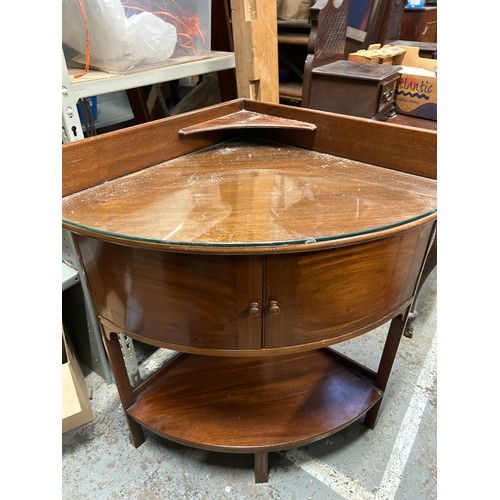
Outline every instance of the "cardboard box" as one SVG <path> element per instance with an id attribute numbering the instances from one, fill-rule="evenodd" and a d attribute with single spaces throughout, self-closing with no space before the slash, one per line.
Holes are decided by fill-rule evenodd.
<path id="1" fill-rule="evenodd" d="M 405 51 L 404 49 L 400 47 L 387 45 L 383 47 L 378 44 L 373 44 L 367 49 L 361 49 L 348 55 L 348 60 L 354 62 L 376 64 L 397 65 L 396 61 L 398 60 L 398 57 L 403 55 Z"/>
<path id="2" fill-rule="evenodd" d="M 419 57 L 419 47 L 399 46 L 405 48 L 406 52 L 400 59 L 395 56 L 394 63 L 403 67 L 400 71 L 401 75 L 396 93 L 395 105 L 395 109 L 397 113 L 433 120 L 437 120 L 437 60 Z"/>
<path id="3" fill-rule="evenodd" d="M 71 347 L 63 328 L 62 380 L 62 432 L 64 433 L 91 421 L 93 418 L 87 389 L 84 376 L 76 357 Z"/>
<path id="4" fill-rule="evenodd" d="M 389 45 L 372 44 L 368 48 L 349 54 L 348 61 L 370 64 L 390 64 L 396 66 L 401 66 L 400 74 L 401 76 L 396 90 L 395 109 L 397 113 L 433 120 L 437 120 L 437 59 L 424 58 L 419 56 L 419 46 Z"/>

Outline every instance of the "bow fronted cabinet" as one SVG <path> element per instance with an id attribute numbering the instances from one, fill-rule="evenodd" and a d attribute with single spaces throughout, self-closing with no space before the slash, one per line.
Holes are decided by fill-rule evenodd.
<path id="1" fill-rule="evenodd" d="M 268 453 L 306 444 L 323 438 L 362 418 L 368 427 L 374 428 L 400 341 L 436 231 L 436 132 L 307 109 L 240 99 L 207 108 L 63 145 L 63 227 L 72 233 L 90 289 L 133 443 L 137 447 L 144 441 L 143 427 L 184 445 L 223 452 L 255 454 L 255 480 L 260 483 L 268 480 Z M 178 352 L 163 367 L 136 385 L 130 383 L 119 342 L 120 333 L 140 342 Z M 335 351 L 334 345 L 391 322 L 376 371 Z"/>

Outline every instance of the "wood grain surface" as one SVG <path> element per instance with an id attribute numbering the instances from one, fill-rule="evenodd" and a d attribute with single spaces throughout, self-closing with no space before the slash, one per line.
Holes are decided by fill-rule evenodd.
<path id="1" fill-rule="evenodd" d="M 66 197 L 63 202 L 63 217 L 67 226 L 146 243 L 226 247 L 243 246 L 275 245 L 333 240 L 378 231 L 407 223 L 436 212 L 436 181 L 331 155 L 249 138 L 242 138 L 225 142 L 209 148 L 147 168 Z"/>
<path id="2" fill-rule="evenodd" d="M 382 392 L 373 386 L 373 382 L 346 368 L 340 360 L 323 350 L 306 353 L 268 358 L 228 358 L 220 359 L 204 356 L 186 355 L 136 399 L 136 403 L 127 410 L 128 414 L 143 425 L 166 437 L 182 443 L 213 450 L 237 452 L 251 452 L 257 449 L 280 450 L 318 440 L 347 425 L 360 417 L 382 397 Z"/>

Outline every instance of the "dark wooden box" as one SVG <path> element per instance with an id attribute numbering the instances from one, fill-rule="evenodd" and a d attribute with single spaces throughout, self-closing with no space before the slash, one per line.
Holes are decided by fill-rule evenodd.
<path id="1" fill-rule="evenodd" d="M 375 64 L 367 64 L 341 60 L 314 69 L 312 75 L 310 108 L 326 111 L 373 119 L 381 119 L 394 113 L 394 100 L 397 84 L 400 77 L 399 66 Z"/>

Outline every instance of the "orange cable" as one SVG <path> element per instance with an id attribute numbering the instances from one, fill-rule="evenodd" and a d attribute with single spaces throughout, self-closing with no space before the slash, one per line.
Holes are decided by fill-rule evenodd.
<path id="1" fill-rule="evenodd" d="M 74 78 L 78 78 L 87 74 L 90 66 L 90 42 L 89 29 L 87 19 L 83 5 L 82 0 L 78 0 L 79 5 L 84 23 L 86 35 L 86 40 L 85 67 L 84 72 L 73 76 Z M 178 17 L 173 15 L 166 11 L 162 10 L 153 13 L 156 15 L 169 17 L 179 24 L 189 29 L 189 26 Z M 195 16 L 196 20 L 194 23 L 195 28 L 193 31 L 201 36 L 204 43 L 204 37 L 202 31 L 200 30 L 198 16 Z M 131 6 L 124 4 L 124 7 L 132 10 L 145 11 L 145 9 L 139 7 Z M 177 36 L 183 36 L 189 39 L 193 42 L 193 37 L 186 33 L 179 32 Z M 187 49 L 194 49 L 194 47 L 184 43 L 180 45 Z M 172 2 L 180 9 L 176 2 Z"/>
<path id="2" fill-rule="evenodd" d="M 79 5 L 82 16 L 84 21 L 86 36 L 85 68 L 84 72 L 80 73 L 81 74 L 74 75 L 74 78 L 78 78 L 83 76 L 87 74 L 89 69 L 90 63 L 90 40 L 88 24 L 87 19 L 83 5 L 82 0 L 78 0 Z"/>

